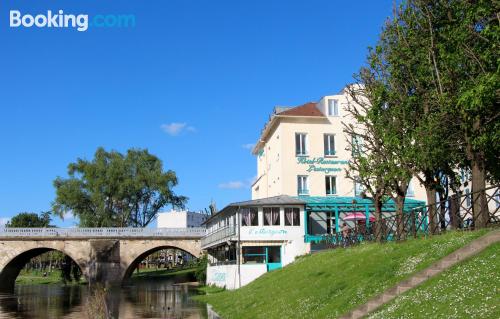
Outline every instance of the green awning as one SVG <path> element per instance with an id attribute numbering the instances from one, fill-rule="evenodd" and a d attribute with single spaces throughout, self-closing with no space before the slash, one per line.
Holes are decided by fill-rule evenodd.
<path id="1" fill-rule="evenodd" d="M 365 211 L 367 209 L 370 211 L 374 211 L 373 201 L 369 198 L 351 197 L 327 196 L 300 196 L 295 198 L 305 201 L 306 211 L 330 211 L 337 210 L 340 212 Z M 427 205 L 424 201 L 406 198 L 404 206 L 404 211 L 409 211 Z M 396 210 L 395 202 L 391 199 L 389 199 L 383 204 L 382 211 L 387 212 L 392 212 Z"/>

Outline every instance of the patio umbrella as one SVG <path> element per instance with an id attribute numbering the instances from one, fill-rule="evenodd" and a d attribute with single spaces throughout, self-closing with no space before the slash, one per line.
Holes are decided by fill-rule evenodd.
<path id="1" fill-rule="evenodd" d="M 364 221 L 366 220 L 366 216 L 364 213 L 360 213 L 356 212 L 357 213 L 349 213 L 344 216 L 343 220 L 346 221 L 356 221 L 361 220 L 359 221 Z M 375 217 L 371 216 L 369 218 L 370 223 L 371 222 L 375 222 Z"/>

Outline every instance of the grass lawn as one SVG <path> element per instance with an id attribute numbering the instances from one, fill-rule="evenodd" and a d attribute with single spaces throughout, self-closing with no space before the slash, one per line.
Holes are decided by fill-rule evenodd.
<path id="1" fill-rule="evenodd" d="M 477 318 L 488 318 L 495 319 L 500 318 L 500 242 L 489 247 L 478 255 L 451 268 L 414 289 L 400 296 L 380 310 L 371 315 L 370 318 Z"/>
<path id="2" fill-rule="evenodd" d="M 335 318 L 347 312 L 400 281 L 421 270 L 485 233 L 484 230 L 475 232 L 452 232 L 431 238 L 413 239 L 400 243 L 367 243 L 351 248 L 326 251 L 298 258 L 295 262 L 282 269 L 267 273 L 255 281 L 244 287 L 235 291 L 225 291 L 196 297 L 196 299 L 210 303 L 216 312 L 225 319 L 241 318 Z"/>
<path id="3" fill-rule="evenodd" d="M 160 269 L 153 268 L 149 269 L 141 269 L 139 273 L 135 272 L 132 276 L 132 280 L 148 279 L 161 278 L 165 278 L 182 275 L 191 278 L 195 281 L 194 274 L 197 268 L 175 269 Z M 16 284 L 62 284 L 61 274 L 60 270 L 55 270 L 48 274 L 44 277 L 42 271 L 26 271 L 24 269 L 16 279 Z M 79 283 L 80 284 L 86 283 L 85 277 L 84 279 L 83 275 Z M 68 284 L 76 284 L 74 281 Z"/>
<path id="4" fill-rule="evenodd" d="M 141 269 L 138 274 L 135 270 L 131 277 L 133 280 L 140 279 L 162 278 L 166 278 L 176 276 L 183 275 L 195 278 L 194 275 L 196 268 L 177 269 L 160 269 L 152 268 L 150 269 Z"/>
<path id="5" fill-rule="evenodd" d="M 62 284 L 63 282 L 61 275 L 61 270 L 54 270 L 50 273 L 47 273 L 47 276 L 44 277 L 42 271 L 27 271 L 23 270 L 16 279 L 16 285 L 37 284 Z M 79 283 L 73 282 L 67 284 L 81 284 L 86 283 L 85 278 L 82 276 Z"/>

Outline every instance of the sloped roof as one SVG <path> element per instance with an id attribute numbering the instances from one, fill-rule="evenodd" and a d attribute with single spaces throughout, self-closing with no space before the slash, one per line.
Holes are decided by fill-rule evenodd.
<path id="1" fill-rule="evenodd" d="M 265 198 L 252 200 L 240 202 L 233 203 L 227 206 L 238 206 L 243 207 L 248 206 L 271 205 L 284 205 L 288 204 L 299 205 L 304 205 L 306 202 L 303 200 L 296 197 L 285 195 L 280 195 L 272 197 Z"/>
<path id="2" fill-rule="evenodd" d="M 285 110 L 279 113 L 278 114 L 278 115 L 291 116 L 311 116 L 324 117 L 325 115 L 316 107 L 316 103 L 312 102 L 310 102 L 296 107 Z"/>

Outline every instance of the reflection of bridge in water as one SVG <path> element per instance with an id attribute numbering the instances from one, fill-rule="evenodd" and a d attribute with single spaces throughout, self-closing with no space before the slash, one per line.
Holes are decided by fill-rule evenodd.
<path id="1" fill-rule="evenodd" d="M 16 278 L 23 267 L 30 259 L 48 251 L 54 250 L 62 252 L 74 260 L 89 283 L 100 283 L 110 285 L 117 285 L 128 279 L 141 260 L 158 250 L 169 248 L 174 248 L 182 250 L 196 257 L 201 254 L 200 240 L 205 234 L 205 228 L 164 228 L 160 229 L 150 228 L 71 228 L 67 229 L 59 228 L 0 228 L 0 290 L 7 291 L 13 291 Z"/>

